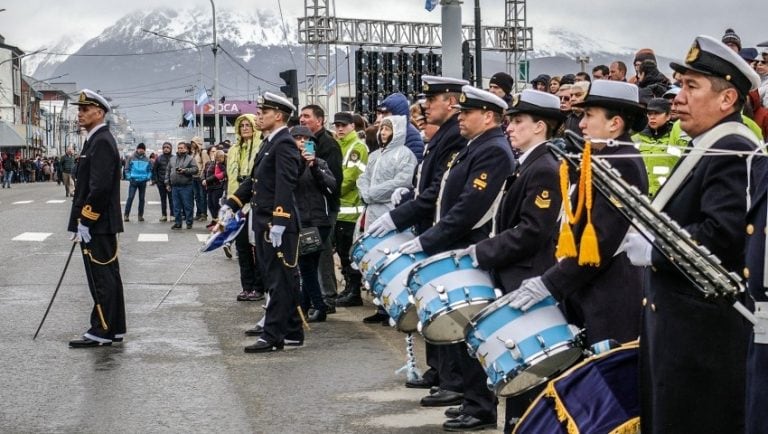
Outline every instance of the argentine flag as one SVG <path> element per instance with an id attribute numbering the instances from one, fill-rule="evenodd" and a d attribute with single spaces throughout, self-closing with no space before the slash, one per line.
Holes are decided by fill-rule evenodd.
<path id="1" fill-rule="evenodd" d="M 425 8 L 426 10 L 431 12 L 432 11 L 439 5 L 439 0 L 426 0 L 425 4 Z"/>
<path id="2" fill-rule="evenodd" d="M 196 102 L 197 106 L 200 106 L 210 101 L 210 96 L 209 98 L 207 90 L 203 85 L 203 87 L 197 98 Z"/>

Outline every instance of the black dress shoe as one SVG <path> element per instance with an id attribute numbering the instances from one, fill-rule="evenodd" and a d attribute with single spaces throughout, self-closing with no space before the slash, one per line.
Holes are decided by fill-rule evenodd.
<path id="1" fill-rule="evenodd" d="M 362 306 L 363 304 L 362 298 L 358 295 L 350 295 L 349 297 L 341 298 L 337 299 L 336 304 L 337 307 L 351 307 Z"/>
<path id="2" fill-rule="evenodd" d="M 326 309 L 325 313 L 328 314 L 332 314 L 336 313 L 336 310 L 335 305 L 330 305 L 326 304 Z"/>
<path id="3" fill-rule="evenodd" d="M 326 313 L 323 311 L 317 310 L 313 310 L 308 316 L 307 318 L 307 322 L 311 323 L 322 322 L 326 321 Z"/>
<path id="4" fill-rule="evenodd" d="M 444 414 L 447 418 L 452 419 L 458 418 L 462 415 L 463 405 L 456 407 L 449 407 L 449 408 L 445 410 Z"/>
<path id="5" fill-rule="evenodd" d="M 439 386 L 432 386 L 429 391 L 430 396 L 431 395 L 436 393 L 440 391 L 440 390 Z"/>
<path id="6" fill-rule="evenodd" d="M 387 326 L 388 325 L 389 315 L 377 311 L 376 313 L 367 317 L 363 318 L 363 323 L 369 324 L 382 323 L 386 322 Z"/>
<path id="7" fill-rule="evenodd" d="M 254 328 L 246 330 L 244 333 L 248 336 L 260 336 L 263 332 L 263 327 L 257 324 Z"/>
<path id="8" fill-rule="evenodd" d="M 102 346 L 111 346 L 112 342 L 111 341 L 102 343 L 102 342 L 95 341 L 84 337 L 81 339 L 77 339 L 69 341 L 69 348 L 86 348 Z"/>
<path id="9" fill-rule="evenodd" d="M 424 380 L 423 378 L 419 378 L 418 380 L 410 380 L 406 381 L 405 386 L 406 388 L 410 388 L 429 389 L 433 386 L 433 384 Z"/>
<path id="10" fill-rule="evenodd" d="M 479 419 L 473 416 L 462 414 L 457 418 L 446 421 L 443 425 L 443 429 L 446 431 L 477 431 L 489 428 L 496 428 L 496 420 L 487 420 Z"/>
<path id="11" fill-rule="evenodd" d="M 182 228 L 181 224 L 175 224 L 171 226 L 171 229 L 174 230 L 178 230 Z"/>
<path id="12" fill-rule="evenodd" d="M 463 394 L 447 390 L 440 389 L 439 391 L 433 394 L 423 397 L 420 402 L 420 405 L 426 407 L 432 407 L 449 406 L 460 405 L 463 399 Z"/>
<path id="13" fill-rule="evenodd" d="M 259 339 L 257 342 L 251 345 L 244 347 L 244 353 L 262 353 L 278 351 L 283 349 L 284 345 L 282 342 L 278 343 L 272 343 Z"/>

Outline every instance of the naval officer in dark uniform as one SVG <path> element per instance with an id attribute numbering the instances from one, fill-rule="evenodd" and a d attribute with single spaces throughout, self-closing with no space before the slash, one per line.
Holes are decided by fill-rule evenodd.
<path id="1" fill-rule="evenodd" d="M 253 226 L 256 242 L 256 256 L 260 261 L 265 288 L 270 295 L 267 306 L 262 334 L 255 344 L 245 347 L 245 352 L 257 353 L 281 350 L 286 344 L 302 345 L 304 337 L 299 315 L 298 241 L 299 221 L 297 217 L 293 194 L 297 184 L 302 160 L 297 146 L 286 125 L 289 118 L 296 108 L 290 101 L 283 97 L 267 92 L 261 104 L 261 124 L 265 139 L 256 157 L 251 178 L 242 182 L 236 192 L 227 199 L 224 214 L 229 215 L 250 200 Z"/>
<path id="2" fill-rule="evenodd" d="M 505 101 L 489 92 L 465 85 L 459 103 L 459 126 L 462 136 L 468 139 L 468 143 L 452 160 L 442 178 L 435 208 L 435 225 L 401 247 L 400 251 L 404 253 L 414 253 L 422 251 L 428 254 L 435 254 L 449 250 L 465 248 L 488 237 L 491 229 L 491 219 L 494 213 L 493 206 L 500 194 L 505 180 L 512 172 L 514 161 L 510 145 L 500 127 L 503 113 L 507 106 Z M 444 422 L 443 429 L 450 431 L 478 430 L 496 426 L 496 397 L 486 386 L 486 375 L 479 361 L 470 357 L 464 343 L 444 345 L 451 349 L 450 356 L 457 361 L 462 374 L 464 394 L 459 415 Z M 375 235 L 395 227 L 392 217 L 388 212 L 371 225 L 370 232 Z M 410 221 L 405 221 L 403 229 L 417 222 L 419 216 L 413 216 Z"/>
<path id="3" fill-rule="evenodd" d="M 417 169 L 414 181 L 415 189 L 411 196 L 408 189 L 404 187 L 396 189 L 392 198 L 393 203 L 399 206 L 390 213 L 397 227 L 408 226 L 403 222 L 416 214 L 420 219 L 414 223 L 417 235 L 422 233 L 433 226 L 435 219 L 435 207 L 443 174 L 454 156 L 466 146 L 467 140 L 460 134 L 458 118 L 459 110 L 453 107 L 459 102 L 462 86 L 470 84 L 465 80 L 445 77 L 422 75 L 423 91 L 425 95 L 425 111 L 426 123 L 440 127 L 426 146 L 424 157 Z M 428 388 L 432 386 L 438 386 L 438 390 L 423 398 L 420 403 L 424 406 L 446 406 L 461 403 L 463 387 L 459 367 L 452 358 L 439 356 L 445 348 L 429 343 L 425 343 L 427 364 L 431 367 L 424 374 L 421 380 L 406 382 L 406 387 Z"/>
<path id="4" fill-rule="evenodd" d="M 744 431 L 745 372 L 749 330 L 744 318 L 732 307 L 732 302 L 722 297 L 707 298 L 676 268 L 639 235 L 627 237 L 625 247 L 633 264 L 648 266 L 649 282 L 644 303 L 642 336 L 640 341 L 641 359 L 642 433 L 738 433 Z M 700 150 L 684 156 L 654 198 L 654 206 L 668 215 L 690 234 L 691 239 L 705 247 L 720 259 L 727 270 L 749 276 L 744 254 L 748 186 L 758 185 L 749 177 L 759 174 L 744 156 L 723 154 L 728 151 L 753 152 L 758 146 L 757 139 L 743 124 L 740 112 L 750 90 L 757 88 L 760 82 L 759 77 L 741 57 L 717 39 L 698 35 L 683 62 L 669 65 L 680 74 L 681 90 L 672 103 L 679 116 L 682 129 L 693 138 L 690 147 Z M 761 403 L 761 423 L 765 425 L 765 403 Z M 707 155 L 707 147 L 716 151 Z"/>
<path id="5" fill-rule="evenodd" d="M 105 97 L 85 88 L 80 93 L 78 101 L 73 104 L 78 106 L 78 124 L 88 132 L 79 158 L 75 191 L 68 226 L 73 241 L 80 242 L 89 288 L 94 301 L 89 328 L 80 339 L 70 341 L 69 346 L 73 348 L 95 347 L 122 341 L 126 332 L 126 322 L 122 280 L 119 272 L 117 234 L 124 230 L 120 212 L 120 188 L 121 170 L 120 159 L 115 140 L 105 122 L 105 117 L 111 108 Z"/>
<path id="6" fill-rule="evenodd" d="M 550 140 L 565 118 L 560 109 L 560 103 L 557 97 L 548 93 L 534 90 L 524 90 L 512 103 L 507 112 L 508 119 L 506 131 L 513 147 L 520 153 L 517 170 L 507 180 L 504 194 L 493 222 L 496 235 L 472 245 L 465 251 L 479 268 L 492 271 L 504 294 L 519 288 L 524 279 L 541 275 L 555 263 L 555 237 L 561 205 L 558 162 L 549 149 Z M 511 432 L 518 420 L 544 386 L 507 399 L 504 432 Z"/>

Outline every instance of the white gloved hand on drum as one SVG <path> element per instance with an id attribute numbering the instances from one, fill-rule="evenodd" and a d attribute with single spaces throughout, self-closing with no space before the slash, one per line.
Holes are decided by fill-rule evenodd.
<path id="1" fill-rule="evenodd" d="M 626 254 L 631 263 L 636 266 L 648 266 L 652 265 L 652 244 L 642 234 L 635 232 L 628 232 L 625 237 L 619 251 L 627 252 Z"/>
<path id="2" fill-rule="evenodd" d="M 399 251 L 404 254 L 413 254 L 423 252 L 423 248 L 419 239 L 419 237 L 414 238 L 414 239 L 407 242 L 402 245 Z"/>
<path id="3" fill-rule="evenodd" d="M 479 268 L 479 263 L 477 259 L 476 252 L 476 245 L 474 244 L 466 248 L 456 252 L 456 257 L 459 258 L 466 256 L 468 256 L 471 258 L 473 267 Z"/>
<path id="4" fill-rule="evenodd" d="M 372 223 L 368 229 L 368 233 L 375 237 L 380 237 L 391 231 L 396 230 L 396 227 L 390 214 L 386 213 L 377 219 Z"/>
<path id="5" fill-rule="evenodd" d="M 520 287 L 509 294 L 509 306 L 522 311 L 526 311 L 528 310 L 538 303 L 551 295 L 545 284 L 543 282 L 541 277 L 535 277 L 523 281 Z"/>

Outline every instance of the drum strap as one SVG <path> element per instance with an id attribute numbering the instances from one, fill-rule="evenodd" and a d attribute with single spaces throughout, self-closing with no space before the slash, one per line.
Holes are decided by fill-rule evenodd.
<path id="1" fill-rule="evenodd" d="M 768 344 L 768 302 L 755 302 L 755 316 L 758 321 L 754 326 L 754 343 L 759 344 Z"/>

